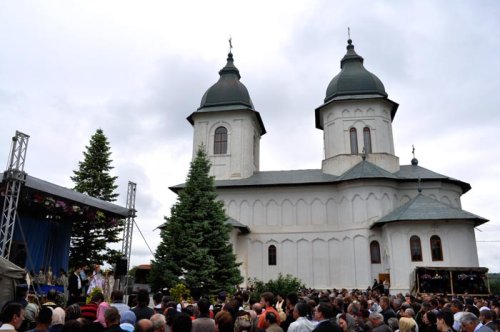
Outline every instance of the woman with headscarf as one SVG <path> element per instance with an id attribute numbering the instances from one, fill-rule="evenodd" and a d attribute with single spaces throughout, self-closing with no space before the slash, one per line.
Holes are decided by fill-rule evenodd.
<path id="1" fill-rule="evenodd" d="M 64 310 L 60 307 L 56 307 L 53 311 L 52 316 L 52 321 L 51 325 L 49 329 L 49 332 L 59 332 L 62 330 L 63 326 L 65 323 L 65 316 L 66 314 Z"/>
<path id="2" fill-rule="evenodd" d="M 97 315 L 97 319 L 89 325 L 88 330 L 90 332 L 103 332 L 106 328 L 105 315 L 105 311 L 111 306 L 106 302 L 101 302 L 98 307 L 96 317 Z"/>

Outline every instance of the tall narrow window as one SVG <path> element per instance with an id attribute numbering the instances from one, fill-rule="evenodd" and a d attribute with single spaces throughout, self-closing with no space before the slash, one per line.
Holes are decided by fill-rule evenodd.
<path id="1" fill-rule="evenodd" d="M 357 132 L 355 128 L 351 128 L 350 131 L 350 140 L 351 154 L 358 154 L 358 145 L 357 136 Z"/>
<path id="2" fill-rule="evenodd" d="M 224 127 L 219 127 L 215 129 L 214 146 L 214 154 L 226 154 L 227 152 L 227 129 Z"/>
<path id="3" fill-rule="evenodd" d="M 430 239 L 431 250 L 432 260 L 435 261 L 443 261 L 442 245 L 440 237 L 436 235 L 433 235 Z"/>
<path id="4" fill-rule="evenodd" d="M 379 241 L 373 241 L 370 243 L 370 247 L 371 263 L 373 264 L 377 264 L 381 263 L 380 246 L 378 242 Z"/>
<path id="5" fill-rule="evenodd" d="M 365 151 L 368 154 L 372 153 L 371 137 L 371 133 L 369 128 L 367 127 L 366 126 L 363 130 L 364 145 Z"/>
<path id="6" fill-rule="evenodd" d="M 411 236 L 410 241 L 411 260 L 414 261 L 422 261 L 422 255 L 421 242 L 419 237 L 414 235 L 415 236 Z"/>
<path id="7" fill-rule="evenodd" d="M 268 249 L 268 265 L 276 265 L 277 261 L 277 253 L 276 248 L 274 245 L 270 245 Z"/>

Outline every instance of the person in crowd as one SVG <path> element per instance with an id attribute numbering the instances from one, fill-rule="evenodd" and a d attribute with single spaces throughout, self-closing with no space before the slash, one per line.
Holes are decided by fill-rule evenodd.
<path id="1" fill-rule="evenodd" d="M 464 312 L 461 316 L 459 322 L 461 327 L 461 331 L 464 332 L 493 332 L 493 330 L 486 326 L 482 324 L 477 316 L 472 313 L 468 312 Z"/>
<path id="2" fill-rule="evenodd" d="M 343 313 L 345 314 L 341 314 L 338 318 L 338 324 L 341 329 L 342 332 L 355 332 L 355 321 L 353 317 L 351 315 L 347 314 Z"/>
<path id="3" fill-rule="evenodd" d="M 390 327 L 393 332 L 399 332 L 399 319 L 395 317 L 391 317 L 390 319 L 389 317 L 388 324 L 386 324 Z"/>
<path id="4" fill-rule="evenodd" d="M 192 323 L 192 332 L 215 332 L 215 320 L 211 319 L 209 314 L 210 304 L 206 298 L 202 298 L 198 301 L 197 305 L 199 313 L 198 317 Z"/>
<path id="5" fill-rule="evenodd" d="M 265 329 L 268 327 L 265 319 L 265 315 L 269 312 L 273 312 L 275 314 L 277 321 L 278 326 L 281 323 L 278 312 L 274 309 L 273 305 L 274 301 L 274 294 L 270 292 L 265 292 L 261 294 L 260 298 L 260 303 L 264 310 L 264 311 L 259 317 L 257 325 L 257 328 L 261 329 Z"/>
<path id="6" fill-rule="evenodd" d="M 123 302 L 124 295 L 123 291 L 119 290 L 114 290 L 111 294 L 110 300 L 111 300 L 110 306 L 113 307 L 117 308 L 119 312 L 121 317 L 123 317 L 123 313 L 130 310 L 129 306 Z"/>
<path id="7" fill-rule="evenodd" d="M 54 308 L 58 307 L 58 294 L 56 290 L 54 289 L 50 289 L 47 293 L 46 298 L 46 302 L 41 305 L 43 306 L 47 306 L 53 308 L 51 309 L 56 309 Z"/>
<path id="8" fill-rule="evenodd" d="M 120 327 L 124 330 L 128 331 L 129 332 L 133 332 L 134 330 L 134 326 L 136 323 L 136 317 L 134 313 L 132 311 L 128 310 L 129 311 L 125 311 L 121 314 L 120 321 Z"/>
<path id="9" fill-rule="evenodd" d="M 396 317 L 396 313 L 394 311 L 391 307 L 389 298 L 386 296 L 384 296 L 380 298 L 380 306 L 382 310 L 380 313 L 383 315 L 384 319 L 384 323 L 388 324 L 387 323 L 388 319 L 392 317 Z"/>
<path id="10" fill-rule="evenodd" d="M 413 319 L 409 317 L 401 317 L 399 321 L 399 331 L 402 332 L 415 332 L 415 329 L 417 325 L 414 319 Z"/>
<path id="11" fill-rule="evenodd" d="M 31 329 L 35 327 L 36 319 L 39 313 L 40 309 L 40 305 L 37 296 L 33 294 L 28 294 L 28 303 L 25 308 L 25 322 L 27 329 Z"/>
<path id="12" fill-rule="evenodd" d="M 494 312 L 488 309 L 484 309 L 480 310 L 480 315 L 479 317 L 483 325 L 484 325 L 490 328 L 494 331 L 496 330 L 497 326 L 497 325 L 494 318 Z"/>
<path id="13" fill-rule="evenodd" d="M 60 307 L 57 307 L 53 310 L 52 315 L 52 323 L 50 327 L 49 332 L 60 332 L 65 322 L 65 318 L 66 314 L 65 310 Z"/>
<path id="14" fill-rule="evenodd" d="M 438 331 L 443 332 L 453 332 L 452 325 L 453 327 L 454 321 L 454 317 L 452 312 L 448 309 L 443 309 L 436 315 L 437 321 L 437 323 L 436 323 Z"/>
<path id="15" fill-rule="evenodd" d="M 84 332 L 83 327 L 84 326 L 80 321 L 76 320 L 68 320 L 64 325 L 61 331 L 62 332 Z"/>
<path id="16" fill-rule="evenodd" d="M 456 299 L 455 299 L 451 301 L 451 306 L 450 308 L 454 315 L 454 321 L 453 326 L 452 326 L 455 331 L 459 332 L 461 328 L 460 321 L 460 319 L 464 312 L 463 309 L 463 304 L 460 300 Z"/>
<path id="17" fill-rule="evenodd" d="M 312 332 L 341 332 L 341 330 L 337 323 L 333 319 L 333 311 L 330 303 L 320 302 L 315 309 L 315 319 L 318 323 Z"/>
<path id="18" fill-rule="evenodd" d="M 5 305 L 2 311 L 2 320 L 3 324 L 0 327 L 0 331 L 17 331 L 23 323 L 25 311 L 22 305 L 18 303 L 12 302 Z"/>
<path id="19" fill-rule="evenodd" d="M 150 319 L 141 319 L 136 322 L 136 323 L 134 331 L 137 332 L 154 332 L 153 328 L 153 324 Z"/>
<path id="20" fill-rule="evenodd" d="M 104 295 L 100 292 L 96 292 L 92 297 L 90 303 L 87 304 L 80 307 L 81 311 L 81 317 L 85 318 L 90 322 L 94 322 L 97 318 L 97 310 L 100 304 L 100 303 L 104 302 Z"/>
<path id="21" fill-rule="evenodd" d="M 265 319 L 267 322 L 268 328 L 264 331 L 269 332 L 283 332 L 283 330 L 277 323 L 277 318 L 273 312 L 269 312 L 267 313 L 266 314 Z"/>
<path id="22" fill-rule="evenodd" d="M 252 328 L 252 321 L 250 313 L 244 310 L 239 310 L 236 315 L 236 318 L 234 322 L 234 331 L 237 332 L 250 332 Z"/>
<path id="23" fill-rule="evenodd" d="M 141 289 L 138 291 L 137 298 L 137 302 L 138 300 L 137 306 L 131 309 L 135 314 L 137 319 L 137 320 L 146 319 L 150 319 L 150 317 L 154 314 L 154 310 L 149 307 L 150 300 L 149 293 L 146 289 Z"/>
<path id="24" fill-rule="evenodd" d="M 36 324 L 35 328 L 28 331 L 29 332 L 45 332 L 49 331 L 49 328 L 52 322 L 52 309 L 48 307 L 45 307 L 41 309 L 36 318 Z"/>
<path id="25" fill-rule="evenodd" d="M 82 293 L 82 286 L 83 284 L 81 278 L 81 269 L 80 267 L 76 267 L 74 271 L 70 275 L 68 279 L 68 292 L 69 296 L 68 299 L 68 303 L 69 305 L 75 303 L 79 301 Z"/>
<path id="26" fill-rule="evenodd" d="M 73 320 L 75 320 L 81 317 L 81 313 L 80 306 L 77 304 L 76 303 L 69 305 L 66 309 L 66 321 Z"/>
<path id="27" fill-rule="evenodd" d="M 289 325 L 295 320 L 293 316 L 293 312 L 296 305 L 298 301 L 298 297 L 297 293 L 293 292 L 290 293 L 286 295 L 286 319 L 280 325 L 284 331 L 285 332 L 289 331 L 288 330 Z"/>
<path id="28" fill-rule="evenodd" d="M 230 313 L 224 310 L 220 311 L 216 314 L 214 319 L 215 323 L 215 331 L 222 332 L 234 332 L 234 322 L 232 317 Z M 174 326 L 173 328 L 173 332 L 176 331 Z"/>
<path id="29" fill-rule="evenodd" d="M 156 313 L 161 313 L 163 312 L 162 308 L 162 304 L 163 294 L 160 292 L 158 292 L 153 295 L 153 299 L 154 311 Z"/>
<path id="30" fill-rule="evenodd" d="M 96 315 L 96 320 L 89 325 L 88 330 L 90 332 L 101 332 L 105 331 L 106 327 L 107 327 L 105 318 L 105 314 L 106 310 L 110 308 L 110 305 L 106 302 L 101 302 L 98 307 Z"/>
<path id="31" fill-rule="evenodd" d="M 153 325 L 153 328 L 154 332 L 165 332 L 167 327 L 166 322 L 165 316 L 163 314 L 157 313 L 155 313 L 150 319 Z"/>
<path id="32" fill-rule="evenodd" d="M 392 331 L 388 325 L 384 323 L 384 317 L 381 313 L 375 312 L 374 312 L 369 315 L 369 319 L 373 327 L 372 332 L 392 332 Z"/>
<path id="33" fill-rule="evenodd" d="M 174 320 L 172 327 L 172 331 L 179 332 L 191 332 L 192 326 L 192 321 L 188 314 L 184 313 L 179 313 Z"/>
<path id="34" fill-rule="evenodd" d="M 308 304 L 302 302 L 298 302 L 294 308 L 293 315 L 295 320 L 288 328 L 288 332 L 310 332 L 315 328 L 316 324 L 307 319 L 307 315 L 310 309 Z"/>
<path id="35" fill-rule="evenodd" d="M 124 332 L 124 331 L 120 326 L 120 314 L 117 308 L 113 307 L 109 307 L 105 310 L 104 315 L 105 323 L 106 327 L 105 332 Z"/>
<path id="36" fill-rule="evenodd" d="M 423 322 L 419 329 L 420 332 L 438 332 L 437 327 L 437 318 L 435 313 L 431 310 L 428 310 L 423 316 L 422 322 Z"/>

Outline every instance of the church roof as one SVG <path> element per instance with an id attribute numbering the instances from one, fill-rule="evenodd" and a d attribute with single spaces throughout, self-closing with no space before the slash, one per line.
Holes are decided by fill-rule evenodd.
<path id="1" fill-rule="evenodd" d="M 324 102 L 326 103 L 338 96 L 355 95 L 373 95 L 383 97 L 387 97 L 384 86 L 380 79 L 375 75 L 368 71 L 363 65 L 364 59 L 354 51 L 354 46 L 351 39 L 348 39 L 347 52 L 341 61 L 341 72 L 334 77 L 328 86 Z"/>
<path id="2" fill-rule="evenodd" d="M 333 102 L 348 100 L 371 99 L 384 99 L 391 103 L 391 120 L 395 115 L 399 105 L 388 98 L 384 85 L 378 77 L 366 69 L 363 64 L 364 59 L 355 52 L 351 39 L 348 39 L 347 52 L 341 61 L 341 71 L 332 79 L 327 88 L 324 104 L 315 109 L 315 114 L 316 128 L 323 129 L 323 125 L 321 122 L 320 112 L 323 107 Z"/>
<path id="3" fill-rule="evenodd" d="M 250 233 L 250 230 L 248 226 L 243 224 L 240 222 L 230 217 L 228 217 L 227 221 L 232 227 L 237 228 L 241 231 L 242 234 L 246 234 Z"/>
<path id="4" fill-rule="evenodd" d="M 446 204 L 420 193 L 418 195 L 406 203 L 391 212 L 373 224 L 372 228 L 391 222 L 411 222 L 435 220 L 469 220 L 475 222 L 475 227 L 488 221 L 488 220 L 479 216 Z"/>
<path id="5" fill-rule="evenodd" d="M 397 179 L 397 176 L 389 172 L 370 162 L 363 160 L 347 171 L 336 179 L 336 181 L 344 181 L 357 179 L 380 178 Z"/>
<path id="6" fill-rule="evenodd" d="M 244 84 L 239 81 L 241 77 L 238 69 L 234 64 L 233 54 L 229 52 L 226 65 L 219 71 L 220 79 L 208 89 L 204 94 L 201 100 L 200 106 L 197 111 L 191 114 L 187 119 L 191 124 L 194 124 L 193 116 L 197 113 L 215 112 L 239 110 L 247 110 L 252 112 L 255 114 L 261 130 L 261 135 L 265 134 L 266 132 L 263 122 L 260 116 L 259 112 L 255 111 L 253 104 L 248 91 Z"/>
<path id="7" fill-rule="evenodd" d="M 337 176 L 325 173 L 320 169 L 295 170 L 279 171 L 260 171 L 245 179 L 223 180 L 216 180 L 214 185 L 218 188 L 259 187 L 291 186 L 308 185 L 318 184 L 319 185 L 339 183 L 346 181 L 369 179 L 387 179 L 399 182 L 416 182 L 419 178 L 422 182 L 430 180 L 438 180 L 451 183 L 458 185 L 466 192 L 471 188 L 469 184 L 426 169 L 417 165 L 402 165 L 399 172 L 391 173 L 383 169 L 368 161 L 364 160 L 357 164 L 340 176 Z M 184 183 L 169 187 L 172 191 L 176 192 L 184 187 Z"/>

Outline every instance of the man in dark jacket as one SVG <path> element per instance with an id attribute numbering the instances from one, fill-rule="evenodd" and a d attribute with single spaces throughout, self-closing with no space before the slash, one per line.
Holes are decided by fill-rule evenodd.
<path id="1" fill-rule="evenodd" d="M 82 292 L 82 281 L 80 276 L 81 268 L 77 267 L 71 275 L 69 276 L 68 281 L 68 292 L 69 294 L 68 305 L 78 302 L 81 296 Z"/>
<path id="2" fill-rule="evenodd" d="M 321 302 L 316 307 L 314 313 L 314 317 L 318 324 L 312 332 L 341 332 L 340 328 L 333 318 L 333 311 L 331 306 L 329 303 Z"/>

